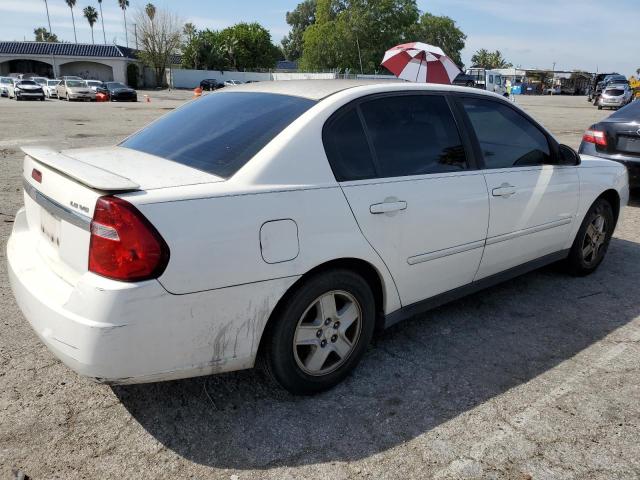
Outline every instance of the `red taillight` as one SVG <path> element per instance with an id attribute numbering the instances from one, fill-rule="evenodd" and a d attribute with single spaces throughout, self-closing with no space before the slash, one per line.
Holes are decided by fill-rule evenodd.
<path id="1" fill-rule="evenodd" d="M 607 143 L 606 135 L 604 131 L 590 129 L 585 131 L 582 140 L 586 142 L 606 147 Z"/>
<path id="2" fill-rule="evenodd" d="M 91 226 L 91 234 L 89 252 L 89 271 L 113 279 L 125 281 L 138 281 L 156 278 L 161 275 L 167 265 L 169 258 L 169 249 L 163 238 L 148 220 L 131 204 L 117 197 L 105 196 L 97 200 Z"/>

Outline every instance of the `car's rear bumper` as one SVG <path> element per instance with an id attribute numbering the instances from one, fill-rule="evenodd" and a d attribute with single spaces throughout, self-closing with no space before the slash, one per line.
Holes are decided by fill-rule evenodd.
<path id="1" fill-rule="evenodd" d="M 116 282 L 88 272 L 73 286 L 56 275 L 38 255 L 33 236 L 28 229 L 26 216 L 23 208 L 16 216 L 13 231 L 7 246 L 8 267 L 10 283 L 19 307 L 43 343 L 65 364 L 80 374 L 105 383 L 138 383 L 173 379 L 229 371 L 252 367 L 265 324 L 277 301 L 296 278 L 275 280 L 185 295 L 171 295 L 155 280 L 136 283 Z"/>

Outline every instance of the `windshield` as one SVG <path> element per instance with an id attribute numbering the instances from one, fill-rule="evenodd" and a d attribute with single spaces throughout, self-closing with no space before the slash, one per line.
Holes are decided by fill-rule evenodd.
<path id="1" fill-rule="evenodd" d="M 66 82 L 66 86 L 69 87 L 84 87 L 86 86 L 84 81 L 76 80 L 67 80 Z"/>
<path id="2" fill-rule="evenodd" d="M 117 82 L 111 82 L 106 85 L 110 88 L 128 88 L 127 86 L 121 83 Z"/>
<path id="3" fill-rule="evenodd" d="M 29 80 L 19 81 L 18 85 L 37 85 L 36 82 Z"/>
<path id="4" fill-rule="evenodd" d="M 55 80 L 49 80 L 47 83 L 48 86 L 54 86 L 59 84 L 59 81 Z"/>
<path id="5" fill-rule="evenodd" d="M 168 114 L 122 142 L 120 146 L 156 155 L 225 178 L 231 177 L 272 139 L 298 117 L 316 103 L 312 100 L 280 94 L 249 92 L 221 92 L 201 97 Z"/>
<path id="6" fill-rule="evenodd" d="M 91 86 L 98 86 L 102 85 L 102 82 L 98 81 L 87 81 L 87 84 Z"/>

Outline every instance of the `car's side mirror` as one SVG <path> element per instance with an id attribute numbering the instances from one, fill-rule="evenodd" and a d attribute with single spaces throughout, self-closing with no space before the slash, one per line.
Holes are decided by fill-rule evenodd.
<path id="1" fill-rule="evenodd" d="M 581 161 L 579 154 L 575 150 L 570 147 L 566 145 L 561 144 L 559 147 L 559 160 L 558 164 L 561 165 L 573 165 L 571 166 L 579 165 Z"/>

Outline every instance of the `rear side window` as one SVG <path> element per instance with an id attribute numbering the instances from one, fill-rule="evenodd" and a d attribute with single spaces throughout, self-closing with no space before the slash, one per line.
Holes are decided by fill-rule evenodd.
<path id="1" fill-rule="evenodd" d="M 326 153 L 337 181 L 360 180 L 364 179 L 375 178 L 376 174 L 373 163 L 370 149 L 356 108 L 350 108 L 331 119 L 323 131 L 323 141 Z"/>
<path id="2" fill-rule="evenodd" d="M 511 108 L 496 101 L 480 99 L 463 98 L 462 103 L 474 129 L 481 148 L 484 162 L 486 168 L 502 168 L 540 165 L 551 162 L 551 154 L 549 144 L 546 137 L 534 124 Z"/>
<path id="3" fill-rule="evenodd" d="M 444 96 L 426 95 L 387 96 L 364 102 L 360 107 L 375 153 L 375 161 L 379 170 L 378 175 L 382 177 L 393 177 L 457 171 L 465 169 L 467 165 L 465 153 L 454 119 Z"/>
<path id="4" fill-rule="evenodd" d="M 222 92 L 204 96 L 166 115 L 122 142 L 120 146 L 159 156 L 224 178 L 230 178 L 271 140 L 292 122 L 317 102 L 312 100 L 284 95 L 255 92 Z"/>

